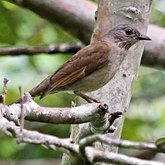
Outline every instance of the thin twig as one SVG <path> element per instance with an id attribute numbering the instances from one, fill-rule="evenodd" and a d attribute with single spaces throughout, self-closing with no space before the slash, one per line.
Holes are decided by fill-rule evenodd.
<path id="1" fill-rule="evenodd" d="M 83 46 L 83 44 L 79 43 L 73 44 L 69 44 L 65 43 L 67 44 L 55 45 L 55 44 L 39 46 L 16 47 L 8 47 L 0 48 L 0 56 L 10 55 L 11 56 L 29 55 L 41 54 L 42 53 L 52 54 L 57 53 L 75 53 L 80 50 Z"/>
<path id="2" fill-rule="evenodd" d="M 24 129 L 20 133 L 20 127 L 15 125 L 14 123 L 9 121 L 5 118 L 4 117 L 0 117 L 0 121 L 1 125 L 0 130 L 1 130 L 5 133 L 10 132 L 13 136 L 17 138 L 17 142 L 20 143 L 24 143 L 39 144 L 43 144 L 49 147 L 54 150 L 56 150 L 55 146 L 56 147 L 61 148 L 63 151 L 68 152 L 68 151 L 72 152 L 76 154 L 78 154 L 78 146 L 75 144 L 73 144 L 73 141 L 69 139 L 61 139 L 57 137 L 49 135 L 47 135 L 40 133 L 36 131 L 31 131 Z M 53 146 L 55 147 L 52 147 Z"/>
<path id="3" fill-rule="evenodd" d="M 6 100 L 5 102 L 7 91 L 7 84 L 9 80 L 6 78 L 4 78 L 3 83 L 3 87 L 2 94 L 0 96 L 0 103 L 4 104 L 5 105 Z"/>
<path id="4" fill-rule="evenodd" d="M 113 133 L 116 129 L 116 128 L 113 124 L 117 118 L 118 119 L 120 116 L 121 118 L 122 112 L 117 112 L 119 111 L 111 113 L 108 115 L 109 127 L 107 129 L 107 133 Z"/>
<path id="5" fill-rule="evenodd" d="M 110 164 L 125 165 L 165 165 L 165 163 L 161 162 L 153 161 L 143 160 L 136 158 L 128 156 L 121 154 L 115 153 L 104 151 L 97 150 L 92 147 L 86 147 L 86 150 L 85 148 L 86 155 L 90 163 L 104 162 L 109 164 L 110 162 Z"/>
<path id="6" fill-rule="evenodd" d="M 7 84 L 9 80 L 6 78 L 5 77 L 3 81 L 4 87 L 3 85 L 3 90 L 2 94 L 5 95 L 7 94 Z"/>
<path id="7" fill-rule="evenodd" d="M 23 99 L 23 95 L 21 86 L 19 86 L 19 90 L 21 99 L 20 105 L 21 105 L 20 109 L 21 107 L 20 121 L 20 132 L 22 132 L 24 127 L 24 118 L 23 105 L 24 100 Z"/>
<path id="8" fill-rule="evenodd" d="M 85 146 L 90 145 L 97 141 L 99 141 L 105 144 L 121 147 L 125 148 L 142 149 L 146 149 L 158 152 L 165 153 L 165 149 L 159 148 L 156 144 L 152 143 L 136 142 L 134 142 L 126 140 L 119 140 L 111 139 L 106 135 L 101 135 L 97 134 L 99 135 L 94 135 L 84 138 L 80 141 L 80 147 L 83 151 Z"/>
<path id="9" fill-rule="evenodd" d="M 80 143 L 79 142 L 80 147 L 76 144 L 74 144 L 72 140 L 68 139 L 61 139 L 50 135 L 46 135 L 35 131 L 31 131 L 23 129 L 21 133 L 20 131 L 20 127 L 16 126 L 13 122 L 8 121 L 5 117 L 0 117 L 0 121 L 1 125 L 0 129 L 4 132 L 7 133 L 8 130 L 12 135 L 16 137 L 18 143 L 24 143 L 41 144 L 45 145 L 49 148 L 56 150 L 57 148 L 61 149 L 66 153 L 71 153 L 76 155 L 76 156 L 80 158 L 80 160 L 84 161 L 84 160 L 81 156 L 82 151 L 81 150 L 83 145 L 85 155 L 88 161 L 87 163 L 103 162 L 130 165 L 165 165 L 164 163 L 153 161 L 148 161 L 139 159 L 121 154 L 113 153 L 110 152 L 97 150 L 92 147 L 88 147 L 92 145 L 90 144 L 96 140 L 96 139 L 106 143 L 107 144 L 115 144 L 116 146 L 116 141 L 115 143 L 107 137 L 104 135 L 97 135 L 84 138 Z M 155 147 L 156 146 L 141 143 L 140 142 L 138 147 L 136 143 L 129 142 L 130 144 L 129 146 L 128 143 L 123 142 L 119 144 L 121 145 L 120 146 L 130 147 L 134 145 L 131 144 L 134 144 L 135 148 L 148 148 L 151 149 Z"/>

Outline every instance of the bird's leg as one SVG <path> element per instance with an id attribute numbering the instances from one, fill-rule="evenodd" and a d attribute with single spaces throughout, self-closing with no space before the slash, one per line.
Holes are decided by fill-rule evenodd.
<path id="1" fill-rule="evenodd" d="M 101 102 L 97 100 L 90 97 L 89 96 L 77 91 L 74 91 L 75 94 L 79 96 L 85 100 L 89 103 L 96 102 L 94 103 L 99 103 Z"/>

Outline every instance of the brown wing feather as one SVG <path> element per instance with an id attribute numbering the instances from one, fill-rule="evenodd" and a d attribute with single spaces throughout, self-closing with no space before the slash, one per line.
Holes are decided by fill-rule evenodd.
<path id="1" fill-rule="evenodd" d="M 85 76 L 89 74 L 108 63 L 108 59 L 110 48 L 108 44 L 104 42 L 100 42 L 98 43 L 89 45 L 82 49 L 77 53 L 69 60 L 64 64 L 51 76 L 50 81 L 50 85 L 48 89 L 49 93 L 50 92 L 57 90 L 61 87 L 65 86 L 72 83 Z"/>
<path id="2" fill-rule="evenodd" d="M 41 98 L 50 93 L 52 93 L 58 91 L 61 87 L 66 86 L 84 77 L 85 76 L 90 74 L 96 70 L 104 66 L 108 63 L 109 55 L 109 53 L 111 49 L 110 45 L 108 45 L 108 43 L 101 41 L 103 42 L 98 42 L 85 47 L 78 52 L 73 56 L 65 63 L 53 74 L 45 79 L 39 84 L 30 91 L 33 97 L 37 96 L 41 96 Z"/>
<path id="3" fill-rule="evenodd" d="M 56 89 L 72 83 L 73 82 L 74 82 L 78 79 L 82 77 L 84 77 L 85 73 L 85 69 L 86 67 L 82 68 L 81 68 L 68 75 L 61 79 L 57 82 L 56 82 L 53 84 L 52 85 L 54 89 Z"/>

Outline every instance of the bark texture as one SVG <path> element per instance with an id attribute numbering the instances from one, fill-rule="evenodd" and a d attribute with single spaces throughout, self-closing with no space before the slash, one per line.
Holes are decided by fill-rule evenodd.
<path id="1" fill-rule="evenodd" d="M 98 7 L 97 19 L 93 35 L 91 42 L 95 42 L 97 40 L 108 31 L 114 27 L 119 24 L 126 23 L 136 27 L 142 34 L 145 34 L 147 30 L 150 9 L 152 1 L 150 0 L 142 1 L 144 0 L 100 0 Z M 119 111 L 125 114 L 128 108 L 130 102 L 133 84 L 136 78 L 138 69 L 139 67 L 142 54 L 144 47 L 144 42 L 140 42 L 133 46 L 129 51 L 127 56 L 125 60 L 121 66 L 120 69 L 113 79 L 105 86 L 97 91 L 92 93 L 91 96 L 104 103 L 108 104 L 110 112 L 114 112 Z M 89 129 L 88 125 L 82 124 L 84 125 L 75 126 L 72 132 L 72 136 L 75 141 L 79 141 L 83 135 L 81 134 L 87 135 L 84 130 L 88 130 Z M 124 116 L 115 123 L 116 129 L 114 133 L 109 133 L 109 137 L 113 139 L 120 139 L 120 137 L 124 120 Z M 80 164 L 80 160 L 77 160 L 72 157 L 66 156 L 63 160 L 63 164 L 67 165 Z M 117 152 L 119 148 L 112 146 L 103 146 L 99 144 L 96 144 L 96 148 L 101 148 L 104 150 L 109 150 L 109 152 Z M 100 122 L 101 121 L 96 121 L 95 125 Z M 85 131 L 88 132 L 90 131 Z"/>
<path id="2" fill-rule="evenodd" d="M 93 96 L 104 103 L 108 103 L 109 108 L 111 112 L 121 111 L 123 114 L 127 111 L 130 101 L 132 92 L 132 88 L 137 75 L 138 70 L 140 63 L 144 46 L 144 42 L 139 42 L 132 47 L 128 52 L 127 56 L 125 60 L 121 66 L 120 69 L 112 80 L 105 86 L 97 91 L 92 93 Z M 119 24 L 124 23 L 130 24 L 138 29 L 142 34 L 146 34 L 149 18 L 149 14 L 152 0 L 148 0 L 145 1 L 141 0 L 101 0 L 99 6 L 100 10 L 98 12 L 98 20 L 96 24 L 94 33 L 93 40 L 97 40 L 98 34 L 101 35 L 105 34 L 109 29 L 114 27 Z M 122 129 L 124 119 L 124 115 L 122 119 L 121 117 L 116 124 L 116 131 L 112 134 L 108 134 L 113 139 L 119 139 Z M 113 148 L 109 147 L 111 152 L 117 152 L 117 148 Z"/>

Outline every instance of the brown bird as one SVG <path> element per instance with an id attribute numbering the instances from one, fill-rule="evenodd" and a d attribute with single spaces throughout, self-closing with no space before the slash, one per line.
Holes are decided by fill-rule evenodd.
<path id="1" fill-rule="evenodd" d="M 100 88 L 109 82 L 113 77 L 119 68 L 122 62 L 126 56 L 129 48 L 137 42 L 141 40 L 152 40 L 145 35 L 143 35 L 135 28 L 127 24 L 122 24 L 117 26 L 102 37 L 100 40 L 85 47 L 79 51 L 73 56 L 57 70 L 53 74 L 49 76 L 40 83 L 35 87 L 29 91 L 32 97 L 40 96 L 42 98 L 49 94 L 52 94 L 61 91 L 72 91 L 76 94 L 80 96 L 89 102 L 96 101 L 98 100 L 93 99 L 83 93 L 94 91 Z"/>

